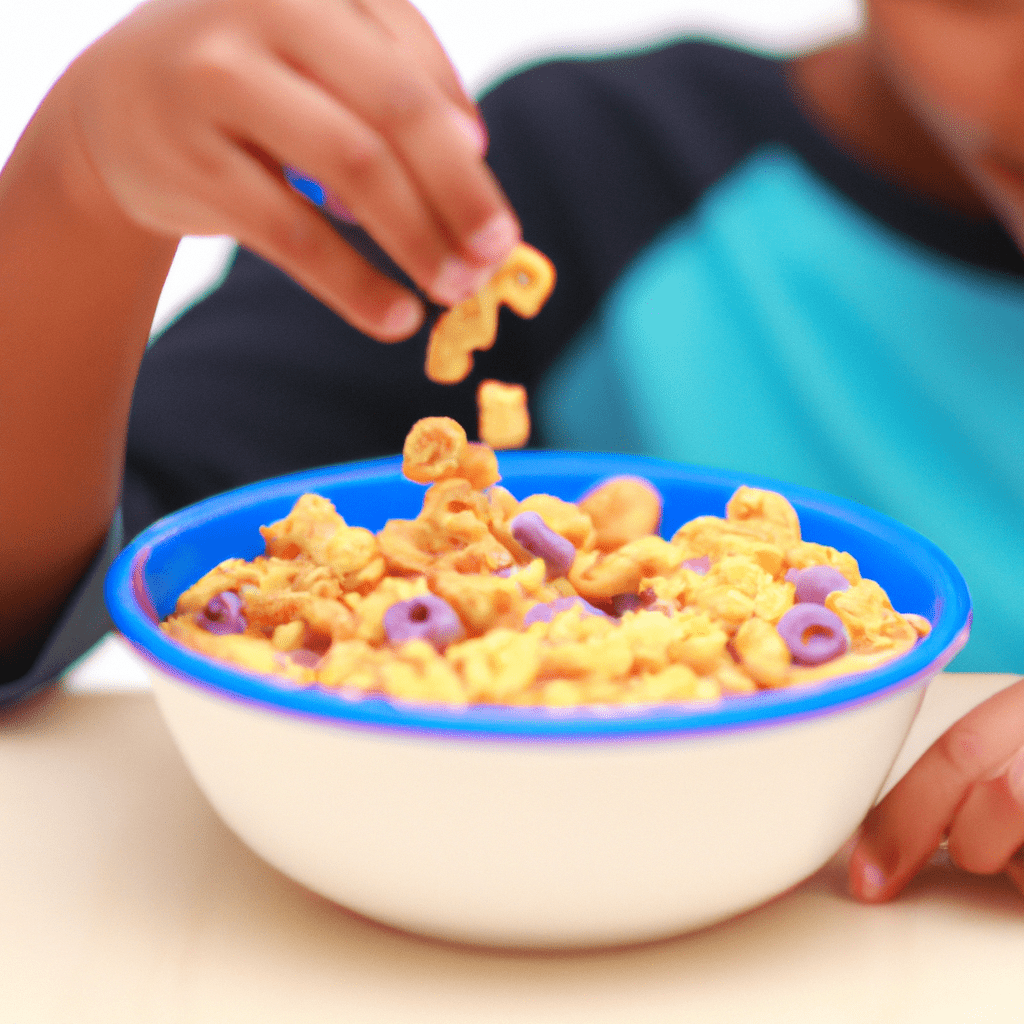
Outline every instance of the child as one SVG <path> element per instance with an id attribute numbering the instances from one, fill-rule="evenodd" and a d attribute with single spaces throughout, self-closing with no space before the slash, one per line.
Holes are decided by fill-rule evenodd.
<path id="1" fill-rule="evenodd" d="M 786 63 L 699 42 L 602 60 L 573 60 L 536 67 L 501 84 L 482 101 L 482 120 L 423 21 L 403 0 L 339 4 L 334 0 L 156 0 L 137 11 L 76 61 L 41 106 L 0 179 L 0 301 L 4 310 L 0 485 L 6 574 L 0 582 L 10 693 L 25 693 L 51 674 L 56 620 L 91 602 L 81 581 L 100 549 L 119 543 L 110 526 L 119 497 L 129 532 L 178 505 L 235 484 L 307 465 L 394 451 L 416 417 L 449 413 L 472 427 L 474 383 L 483 375 L 527 384 L 544 444 L 634 450 L 797 480 L 883 508 L 937 540 L 964 569 L 976 597 L 975 667 L 1016 671 L 1024 660 L 1024 633 L 1016 624 L 1024 593 L 1024 536 L 1020 536 L 1024 264 L 1013 240 L 1024 204 L 1023 84 L 1013 78 L 1022 16 L 1002 6 L 874 0 L 864 34 Z M 1009 871 L 1024 885 L 1014 853 L 1024 842 L 1024 684 L 1018 684 L 956 725 L 867 820 L 850 868 L 856 895 L 885 900 L 903 888 L 948 831 L 952 856 L 969 871 Z M 422 378 L 425 303 L 362 263 L 285 182 L 283 165 L 319 179 L 394 257 L 431 302 L 447 305 L 474 291 L 522 234 L 551 256 L 560 273 L 555 294 L 536 321 L 503 320 L 500 341 L 463 386 L 440 389 Z M 221 289 L 181 318 L 146 352 L 148 325 L 178 238 L 187 233 L 233 234 L 243 244 Z"/>

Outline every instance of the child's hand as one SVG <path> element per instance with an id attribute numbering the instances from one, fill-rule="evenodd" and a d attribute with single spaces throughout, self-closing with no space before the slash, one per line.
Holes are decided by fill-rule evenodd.
<path id="1" fill-rule="evenodd" d="M 850 885 L 855 896 L 868 901 L 884 901 L 898 894 L 947 836 L 949 854 L 958 867 L 983 875 L 1005 871 L 1024 893 L 1024 860 L 1014 854 L 1024 845 L 1024 678 L 977 707 L 946 731 L 867 817 L 850 860 Z"/>
<path id="2" fill-rule="evenodd" d="M 518 240 L 518 224 L 482 159 L 487 139 L 474 107 L 428 26 L 407 0 L 149 0 L 76 60 L 60 85 L 81 150 L 108 193 L 133 222 L 169 236 L 227 234 L 272 261 L 359 328 L 385 341 L 407 336 L 422 322 L 422 303 L 357 257 L 309 203 L 288 187 L 281 168 L 290 165 L 331 191 L 432 299 L 450 305 L 476 291 Z"/>

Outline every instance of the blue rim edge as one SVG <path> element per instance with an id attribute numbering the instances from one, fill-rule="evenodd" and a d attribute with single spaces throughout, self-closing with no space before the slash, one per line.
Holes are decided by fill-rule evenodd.
<path id="1" fill-rule="evenodd" d="M 300 472 L 238 488 L 176 512 L 146 529 L 125 548 L 108 571 L 105 596 L 114 623 L 133 648 L 162 671 L 183 683 L 229 699 L 339 726 L 467 738 L 577 741 L 717 733 L 792 722 L 878 699 L 916 685 L 943 669 L 966 644 L 971 624 L 970 598 L 965 581 L 950 559 L 937 546 L 896 521 L 856 503 L 767 478 L 639 457 L 628 457 L 628 472 L 734 488 L 741 483 L 780 491 L 803 509 L 818 511 L 872 531 L 887 531 L 913 540 L 939 571 L 943 585 L 936 601 L 945 611 L 929 635 L 896 661 L 873 670 L 815 684 L 722 699 L 713 704 L 564 709 L 426 705 L 296 686 L 285 680 L 232 668 L 184 647 L 166 636 L 136 599 L 132 578 L 141 573 L 154 546 L 218 517 L 249 505 L 257 494 L 261 500 L 298 496 L 304 491 L 349 482 L 399 479 L 401 459 L 394 457 Z M 503 452 L 500 464 L 507 474 L 542 466 L 545 472 L 557 472 L 560 458 L 578 476 L 581 458 L 577 453 Z M 588 453 L 586 467 L 595 480 L 624 471 L 622 455 Z"/>

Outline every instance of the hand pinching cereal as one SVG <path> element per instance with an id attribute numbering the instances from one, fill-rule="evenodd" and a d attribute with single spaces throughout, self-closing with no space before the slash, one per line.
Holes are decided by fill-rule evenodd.
<path id="1" fill-rule="evenodd" d="M 523 447 L 529 438 L 531 426 L 527 403 L 526 389 L 522 385 L 502 383 L 496 380 L 483 380 L 477 388 L 478 430 L 481 440 L 492 449 L 511 449 Z"/>
<path id="2" fill-rule="evenodd" d="M 520 243 L 497 274 L 475 295 L 452 307 L 438 319 L 430 335 L 426 359 L 426 376 L 438 383 L 458 383 L 468 375 L 472 367 L 472 351 L 491 349 L 496 337 L 499 305 L 503 303 L 520 316 L 530 318 L 537 315 L 555 286 L 555 270 L 550 261 L 539 251 L 524 243 Z"/>

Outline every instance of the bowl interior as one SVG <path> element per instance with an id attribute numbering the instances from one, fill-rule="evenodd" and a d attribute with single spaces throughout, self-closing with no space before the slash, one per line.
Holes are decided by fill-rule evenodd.
<path id="1" fill-rule="evenodd" d="M 347 523 L 377 531 L 391 518 L 414 518 L 420 510 L 424 488 L 401 477 L 399 458 L 317 469 L 240 488 L 177 512 L 146 529 L 122 553 L 107 576 L 107 602 L 116 625 L 135 647 L 171 674 L 238 698 L 298 713 L 378 727 L 454 730 L 508 735 L 581 737 L 732 728 L 825 711 L 912 683 L 943 668 L 966 642 L 971 605 L 964 580 L 947 556 L 919 534 L 868 508 L 811 490 L 757 477 L 630 456 L 568 453 L 518 452 L 501 454 L 502 483 L 519 498 L 542 491 L 573 501 L 606 476 L 626 473 L 651 479 L 664 496 L 663 534 L 670 537 L 681 524 L 698 515 L 723 515 L 726 502 L 739 484 L 770 488 L 786 495 L 799 513 L 804 538 L 851 552 L 864 574 L 884 586 L 898 611 L 920 613 L 933 623 L 932 633 L 893 665 L 821 684 L 724 700 L 714 705 L 622 711 L 479 708 L 457 709 L 404 705 L 378 698 L 349 699 L 232 669 L 178 646 L 163 635 L 155 621 L 172 612 L 178 595 L 217 563 L 229 557 L 252 558 L 264 549 L 258 527 L 284 517 L 300 494 L 312 490 L 332 500 Z"/>

